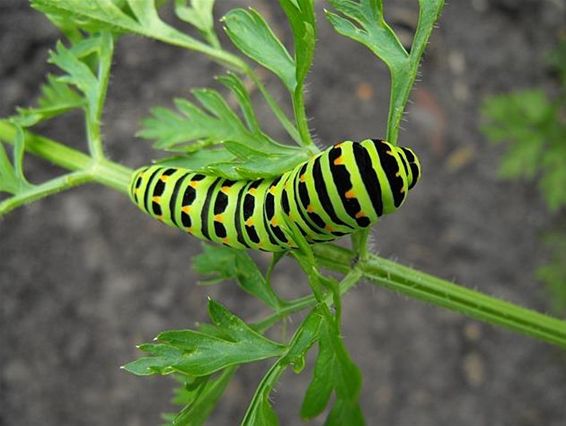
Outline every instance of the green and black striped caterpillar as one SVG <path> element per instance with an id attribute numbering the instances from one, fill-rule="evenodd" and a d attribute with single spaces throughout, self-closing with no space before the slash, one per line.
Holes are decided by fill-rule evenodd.
<path id="1" fill-rule="evenodd" d="M 177 227 L 199 238 L 213 241 L 235 248 L 249 248 L 272 252 L 297 247 L 280 226 L 291 221 L 310 243 L 325 242 L 369 226 L 384 214 L 391 213 L 402 204 L 408 192 L 417 182 L 421 174 L 420 163 L 411 149 L 392 145 L 382 140 L 368 139 L 361 142 L 344 141 L 333 146 L 275 178 L 252 180 L 232 180 L 200 173 L 181 168 L 156 165 L 141 168 L 133 174 L 130 185 L 130 195 L 133 202 L 150 215 L 169 225 Z"/>

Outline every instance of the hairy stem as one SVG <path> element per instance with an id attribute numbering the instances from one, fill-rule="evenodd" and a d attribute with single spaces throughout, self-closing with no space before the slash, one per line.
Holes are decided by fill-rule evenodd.
<path id="1" fill-rule="evenodd" d="M 22 192 L 8 198 L 0 203 L 0 216 L 5 214 L 18 207 L 23 205 L 71 188 L 93 181 L 93 177 L 92 173 L 85 171 L 77 171 L 61 176 L 38 185 L 34 185 Z"/>
<path id="2" fill-rule="evenodd" d="M 382 286 L 417 299 L 438 305 L 488 323 L 495 324 L 538 339 L 566 348 L 566 322 L 501 300 L 382 258 L 371 254 L 364 260 L 356 262 L 352 251 L 332 244 L 321 244 L 312 246 L 319 266 L 346 274 L 355 269 L 359 271 L 362 277 Z M 26 132 L 26 150 L 48 160 L 57 165 L 70 170 L 90 170 L 93 174 L 93 180 L 126 193 L 132 169 L 106 160 L 94 162 L 86 155 L 78 151 L 46 138 Z M 314 305 L 314 296 L 298 300 L 279 311 L 275 317 L 266 319 L 255 325 L 261 328 L 268 327 L 273 321 Z M 0 140 L 12 141 L 16 130 L 10 123 L 0 120 Z M 356 284 L 357 278 L 340 287 L 341 294 Z"/>
<path id="3" fill-rule="evenodd" d="M 535 338 L 566 348 L 566 322 L 501 300 L 422 272 L 379 257 L 375 255 L 370 255 L 367 261 L 359 264 L 365 278 L 382 286 L 407 295 L 413 298 L 444 307 L 482 321 L 498 325 Z M 314 251 L 322 265 L 332 270 L 345 273 L 354 259 L 353 253 L 349 250 L 333 245 L 319 245 L 314 247 Z"/>

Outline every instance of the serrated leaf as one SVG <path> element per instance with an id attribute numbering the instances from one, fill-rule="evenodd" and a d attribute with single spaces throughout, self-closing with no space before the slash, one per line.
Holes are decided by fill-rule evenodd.
<path id="1" fill-rule="evenodd" d="M 156 2 L 152 0 L 130 0 L 126 1 L 98 0 L 30 0 L 33 7 L 57 19 L 71 20 L 83 29 L 91 32 L 104 31 L 111 31 L 115 33 L 134 33 L 198 51 L 208 51 L 209 46 L 177 30 L 160 19 L 157 12 Z"/>
<path id="2" fill-rule="evenodd" d="M 560 101 L 553 102 L 540 90 L 528 90 L 487 98 L 482 107 L 482 114 L 486 122 L 481 129 L 492 142 L 508 142 L 506 153 L 501 158 L 500 175 L 506 178 L 517 178 L 538 179 L 540 191 L 550 209 L 554 210 L 566 204 L 566 170 L 563 166 L 566 162 L 566 127 L 560 122 Z"/>
<path id="3" fill-rule="evenodd" d="M 203 381 L 199 383 L 197 387 L 191 390 L 189 398 L 185 403 L 185 407 L 181 411 L 171 418 L 170 423 L 174 426 L 199 426 L 203 425 L 210 414 L 215 407 L 235 373 L 235 367 L 224 370 L 218 377 L 208 377 Z"/>
<path id="4" fill-rule="evenodd" d="M 246 55 L 278 76 L 290 92 L 294 92 L 297 82 L 295 74 L 295 65 L 294 61 L 287 50 L 273 32 L 261 15 L 255 10 L 250 8 L 250 10 L 238 9 L 231 10 L 222 20 L 225 25 L 225 29 L 227 34 L 236 47 Z"/>
<path id="5" fill-rule="evenodd" d="M 243 82 L 238 76 L 232 73 L 227 74 L 216 78 L 217 80 L 232 91 L 232 92 L 237 99 L 248 128 L 253 132 L 261 133 L 262 131 L 252 106 L 252 102 L 248 91 Z"/>
<path id="6" fill-rule="evenodd" d="M 337 32 L 363 44 L 371 50 L 388 65 L 390 69 L 398 70 L 407 62 L 409 55 L 390 26 L 385 22 L 381 0 L 328 0 L 337 13 L 326 11 L 327 17 Z"/>
<path id="7" fill-rule="evenodd" d="M 419 0 L 419 18 L 410 53 L 406 51 L 394 32 L 384 19 L 382 0 L 328 0 L 334 7 L 333 11 L 326 11 L 327 18 L 339 34 L 350 38 L 366 46 L 388 66 L 391 74 L 391 95 L 389 109 L 387 133 L 386 138 L 391 144 L 396 144 L 400 125 L 406 105 L 418 71 L 418 67 L 431 33 L 444 5 L 444 0 Z"/>
<path id="8" fill-rule="evenodd" d="M 12 162 L 10 159 L 4 148 L 3 144 L 0 142 L 0 192 L 5 192 L 14 195 L 20 194 L 34 187 L 28 182 L 23 173 L 24 142 L 25 142 L 23 129 L 17 125 L 16 128 L 16 134 L 14 140 L 14 145 L 12 149 Z"/>
<path id="9" fill-rule="evenodd" d="M 236 170 L 240 176 L 247 179 L 270 178 L 280 175 L 287 171 L 292 169 L 297 165 L 309 159 L 309 155 L 304 151 L 298 149 L 297 152 L 293 154 L 283 155 L 273 155 L 251 156 L 236 165 Z"/>
<path id="10" fill-rule="evenodd" d="M 161 149 L 170 149 L 179 145 L 204 140 L 214 144 L 219 144 L 227 140 L 245 143 L 255 146 L 263 146 L 271 142 L 266 138 L 247 129 L 238 116 L 234 113 L 220 94 L 216 91 L 208 89 L 201 89 L 192 91 L 204 109 L 198 107 L 186 99 L 175 99 L 175 104 L 179 113 L 165 108 L 156 108 L 151 111 L 152 116 L 144 120 L 142 128 L 138 135 L 144 138 L 155 140 L 155 147 Z"/>
<path id="11" fill-rule="evenodd" d="M 242 426 L 275 425 L 279 424 L 277 416 L 271 405 L 269 398 L 272 391 L 287 366 L 291 365 L 297 373 L 304 367 L 304 359 L 307 352 L 319 336 L 320 325 L 323 317 L 318 306 L 306 317 L 296 330 L 288 346 L 286 353 L 273 365 L 262 379 L 251 401 L 241 424 Z"/>
<path id="12" fill-rule="evenodd" d="M 281 355 L 285 351 L 285 347 L 264 337 L 252 329 L 243 321 L 220 304 L 209 300 L 209 314 L 212 322 L 222 333 L 209 334 L 201 331 L 187 330 L 176 330 L 161 332 L 157 338 L 157 343 L 141 345 L 139 348 L 150 355 L 127 364 L 124 368 L 128 371 L 138 375 L 167 374 L 178 372 L 194 376 L 205 376 L 231 366 L 260 360 Z"/>
<path id="13" fill-rule="evenodd" d="M 316 40 L 316 26 L 313 0 L 278 0 L 285 13 L 291 26 L 294 42 L 294 57 L 296 65 L 296 70 L 297 90 L 302 90 L 302 85 L 311 66 L 313 58 Z"/>
<path id="14" fill-rule="evenodd" d="M 337 399 L 332 408 L 325 422 L 325 426 L 341 426 L 345 425 L 354 426 L 361 426 L 365 425 L 365 421 L 359 403 L 341 399 Z"/>
<path id="15" fill-rule="evenodd" d="M 290 364 L 296 373 L 300 373 L 303 369 L 305 365 L 305 358 L 307 353 L 314 343 L 319 339 L 321 324 L 324 318 L 320 311 L 318 307 L 313 309 L 297 329 L 289 346 L 287 353 L 282 361 L 286 364 Z"/>
<path id="16" fill-rule="evenodd" d="M 363 424 L 363 419 L 359 405 L 359 396 L 361 388 L 361 373 L 349 356 L 342 340 L 335 320 L 327 309 L 322 312 L 324 319 L 320 327 L 319 352 L 315 365 L 312 381 L 307 389 L 301 409 L 301 416 L 305 418 L 311 418 L 320 414 L 325 409 L 333 390 L 336 395 L 335 405 L 326 421 L 338 425 L 337 421 L 345 418 L 346 414 L 351 416 L 348 424 L 356 425 Z"/>
<path id="17" fill-rule="evenodd" d="M 60 42 L 58 42 L 55 51 L 50 54 L 49 62 L 56 65 L 68 74 L 57 77 L 58 81 L 73 85 L 79 89 L 85 96 L 90 104 L 95 104 L 98 96 L 98 81 L 96 77 L 89 67 L 76 56 L 71 50 L 67 48 Z"/>
<path id="18" fill-rule="evenodd" d="M 173 366 L 183 357 L 184 352 L 170 345 L 158 343 L 156 344 L 144 344 L 139 346 L 139 349 L 151 355 L 150 356 L 140 358 L 123 366 L 123 369 L 133 374 L 140 376 L 147 376 L 157 374 L 170 374 L 174 372 Z"/>
<path id="19" fill-rule="evenodd" d="M 179 18 L 191 24 L 204 33 L 210 32 L 213 28 L 213 13 L 212 13 L 215 0 L 190 0 L 190 6 L 186 4 L 189 2 L 186 0 L 175 0 L 175 12 Z"/>
<path id="20" fill-rule="evenodd" d="M 42 94 L 38 101 L 38 107 L 30 108 L 18 108 L 18 116 L 15 118 L 19 124 L 25 127 L 30 127 L 40 122 L 65 113 L 74 109 L 80 108 L 86 105 L 84 98 L 81 96 L 67 84 L 59 80 L 56 76 L 49 74 L 47 78 L 47 82 L 41 88 Z"/>
<path id="21" fill-rule="evenodd" d="M 245 251 L 235 250 L 227 247 L 207 245 L 204 246 L 204 252 L 193 259 L 193 269 L 202 274 L 206 275 L 215 282 L 226 280 L 234 279 L 244 291 L 260 299 L 268 305 L 277 309 L 280 305 L 280 301 L 267 282 L 265 278 L 255 263 Z"/>
<path id="22" fill-rule="evenodd" d="M 256 391 L 241 423 L 241 426 L 278 426 L 279 422 L 278 418 L 269 400 L 270 394 L 281 373 L 282 373 L 286 367 L 279 362 L 276 362 L 270 369 L 263 378 Z"/>

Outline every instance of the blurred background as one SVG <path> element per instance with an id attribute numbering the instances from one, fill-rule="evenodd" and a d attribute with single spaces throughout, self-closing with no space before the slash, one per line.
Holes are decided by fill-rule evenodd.
<path id="1" fill-rule="evenodd" d="M 134 345 L 151 340 L 160 330 L 193 327 L 196 321 L 206 321 L 206 296 L 217 299 L 250 321 L 267 313 L 261 305 L 230 283 L 211 287 L 196 286 L 199 277 L 190 269 L 190 258 L 200 251 L 200 243 L 141 214 L 126 197 L 105 187 L 90 184 L 21 208 L 0 220 L 0 425 L 159 425 L 161 412 L 170 411 L 172 381 L 167 378 L 136 378 L 118 368 L 139 355 Z M 401 210 L 374 227 L 372 249 L 381 255 L 527 307 L 563 316 L 560 285 L 560 252 L 545 243 L 549 235 L 558 235 L 565 224 L 564 210 L 548 208 L 548 194 L 539 190 L 535 180 L 501 180 L 500 164 L 511 156 L 505 145 L 492 144 L 481 130 L 488 120 L 479 113 L 486 97 L 535 88 L 554 100 L 560 91 L 560 71 L 548 62 L 548 55 L 566 35 L 566 3 L 562 0 L 475 0 L 448 2 L 427 51 L 399 141 L 419 153 L 425 174 Z M 343 335 L 353 357 L 365 374 L 362 402 L 368 425 L 563 426 L 566 418 L 566 355 L 555 347 L 430 306 L 364 282 L 345 297 Z M 136 168 L 157 156 L 148 143 L 134 136 L 141 120 L 154 105 L 171 106 L 173 97 L 190 96 L 191 87 L 218 86 L 211 77 L 223 71 L 204 57 L 150 40 L 128 36 L 118 42 L 103 129 L 110 158 Z M 318 48 L 308 85 L 307 108 L 320 147 L 342 140 L 384 136 L 389 94 L 388 71 L 366 48 L 336 34 L 321 14 L 327 2 L 317 1 L 319 24 Z M 12 114 L 17 106 L 32 105 L 48 70 L 47 57 L 59 36 L 57 30 L 23 0 L 0 0 L 0 117 Z M 209 423 L 214 426 L 238 423 L 268 363 L 241 368 Z M 309 368 L 300 377 L 288 371 L 272 397 L 283 425 L 301 424 L 297 413 L 310 375 Z M 217 0 L 217 17 L 234 7 L 254 5 L 271 22 L 275 30 L 288 44 L 292 41 L 284 16 L 274 1 Z M 38 131 L 77 148 L 85 149 L 83 122 L 79 113 L 43 125 Z M 417 0 L 385 1 L 386 16 L 408 44 L 417 18 Z M 274 286 L 286 297 L 308 293 L 304 276 L 290 260 L 274 272 Z M 59 172 L 40 160 L 29 157 L 25 162 L 29 179 L 36 183 Z M 285 137 L 266 110 L 258 114 L 274 137 Z M 531 103 L 520 97 L 513 106 L 491 106 L 491 116 L 508 116 L 504 110 Z M 265 81 L 277 98 L 287 96 L 275 78 L 264 72 Z M 168 6 L 162 15 L 175 24 Z M 517 119 L 510 127 L 518 129 L 526 121 Z M 543 274 L 543 265 L 555 266 Z M 269 257 L 256 257 L 264 265 Z"/>

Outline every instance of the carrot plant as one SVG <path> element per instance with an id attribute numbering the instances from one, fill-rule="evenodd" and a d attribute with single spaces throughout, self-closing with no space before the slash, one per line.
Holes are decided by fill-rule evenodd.
<path id="1" fill-rule="evenodd" d="M 260 13 L 253 9 L 232 9 L 220 21 L 235 50 L 222 45 L 213 19 L 213 0 L 175 0 L 174 9 L 177 19 L 196 28 L 194 37 L 164 22 L 158 13 L 163 1 L 145 0 L 31 0 L 32 7 L 45 14 L 64 34 L 51 53 L 49 61 L 60 69 L 56 75 L 48 75 L 36 107 L 20 108 L 13 116 L 0 120 L 0 190 L 8 195 L 0 202 L 0 215 L 41 198 L 91 181 L 127 194 L 132 169 L 112 161 L 105 153 L 101 125 L 111 71 L 115 45 L 125 33 L 148 37 L 196 54 L 203 54 L 227 69 L 217 80 L 224 90 L 194 89 L 194 100 L 175 99 L 175 109 L 156 107 L 144 121 L 138 135 L 153 141 L 156 149 L 170 153 L 162 162 L 232 179 L 276 176 L 314 156 L 318 151 L 309 129 L 303 88 L 313 60 L 318 31 L 313 0 L 279 0 L 279 4 L 287 18 L 293 37 L 292 50 L 283 44 Z M 271 425 L 279 423 L 269 396 L 284 371 L 290 368 L 298 374 L 304 369 L 308 351 L 318 348 L 312 376 L 299 415 L 307 420 L 327 412 L 326 425 L 364 425 L 359 399 L 363 375 L 348 354 L 340 333 L 341 297 L 361 280 L 566 348 L 566 322 L 529 310 L 382 258 L 368 251 L 366 229 L 353 234 L 351 250 L 332 244 L 308 245 L 298 232 L 290 229 L 298 248 L 274 255 L 268 273 L 264 275 L 246 252 L 209 244 L 194 261 L 194 268 L 214 280 L 232 280 L 271 309 L 272 313 L 258 322 L 248 323 L 216 301 L 208 301 L 209 322 L 195 329 L 163 331 L 153 342 L 138 346 L 144 355 L 123 367 L 128 371 L 139 376 L 172 375 L 179 381 L 175 399 L 183 406 L 178 413 L 165 416 L 169 423 L 179 425 L 203 425 L 240 365 L 270 359 L 272 364 L 254 391 L 241 425 Z M 419 19 L 410 50 L 405 49 L 384 18 L 382 0 L 328 0 L 325 16 L 339 34 L 367 47 L 391 72 L 391 89 L 386 139 L 396 146 L 400 124 L 429 36 L 443 8 L 443 0 L 419 0 Z M 34 132 L 33 126 L 75 109 L 84 112 L 86 149 L 82 152 Z M 270 287 L 271 272 L 283 255 L 292 255 L 304 271 L 313 294 L 294 300 L 284 300 Z M 61 176 L 38 184 L 27 181 L 22 164 L 25 153 L 38 156 L 69 171 Z M 258 121 L 248 88 L 253 83 L 288 136 L 286 141 L 275 141 Z M 254 69 L 257 64 L 274 74 L 288 92 L 292 116 L 266 88 Z M 288 341 L 276 341 L 265 336 L 267 330 L 299 311 L 305 316 Z M 238 111 L 234 111 L 225 100 L 229 94 L 237 100 Z"/>

